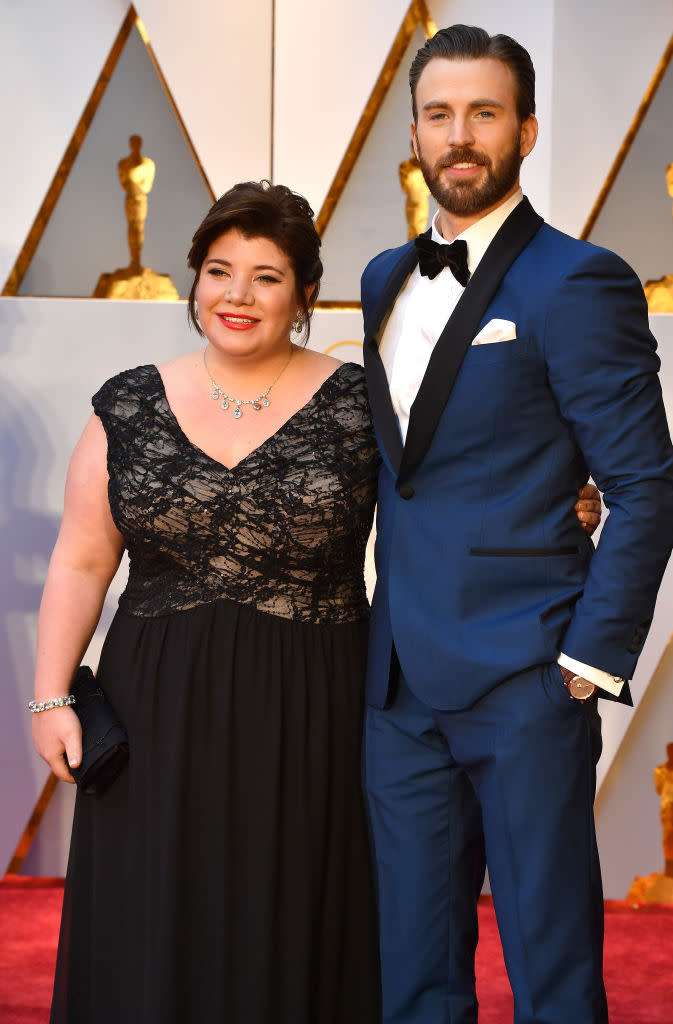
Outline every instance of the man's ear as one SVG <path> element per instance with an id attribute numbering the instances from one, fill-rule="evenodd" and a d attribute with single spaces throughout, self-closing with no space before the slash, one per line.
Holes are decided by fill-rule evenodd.
<path id="1" fill-rule="evenodd" d="M 532 151 L 536 143 L 538 132 L 538 123 L 535 116 L 531 113 L 521 125 L 521 131 L 520 154 L 522 159 L 528 156 Z"/>
<path id="2" fill-rule="evenodd" d="M 415 122 L 412 120 L 410 124 L 411 138 L 412 145 L 413 151 L 417 159 L 419 158 L 417 135 Z"/>

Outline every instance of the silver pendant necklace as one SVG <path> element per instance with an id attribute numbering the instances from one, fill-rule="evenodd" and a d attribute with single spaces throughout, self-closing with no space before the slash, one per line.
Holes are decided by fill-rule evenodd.
<path id="1" fill-rule="evenodd" d="M 294 350 L 291 345 L 288 359 L 276 377 L 263 393 L 252 399 L 240 399 L 228 394 L 220 388 L 211 375 L 207 365 L 205 348 L 203 352 L 203 361 L 206 372 L 212 386 L 211 399 L 220 401 L 220 408 L 225 411 L 229 409 L 230 405 L 233 405 L 233 417 L 237 419 L 241 418 L 243 414 L 242 406 L 249 405 L 256 411 L 260 411 L 262 408 L 270 406 L 269 394 L 289 365 Z"/>

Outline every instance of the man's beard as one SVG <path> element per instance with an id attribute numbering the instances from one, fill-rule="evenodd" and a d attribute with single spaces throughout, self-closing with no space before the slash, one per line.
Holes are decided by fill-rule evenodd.
<path id="1" fill-rule="evenodd" d="M 501 158 L 495 167 L 486 154 L 466 147 L 454 149 L 432 167 L 425 159 L 418 142 L 418 160 L 427 185 L 436 202 L 448 212 L 457 216 L 468 216 L 478 214 L 498 204 L 513 188 L 517 183 L 522 160 L 520 153 L 520 133 L 513 142 L 511 149 Z M 486 169 L 486 179 L 478 186 L 470 181 L 456 181 L 446 185 L 441 178 L 441 172 L 445 167 L 464 162 L 481 164 Z"/>

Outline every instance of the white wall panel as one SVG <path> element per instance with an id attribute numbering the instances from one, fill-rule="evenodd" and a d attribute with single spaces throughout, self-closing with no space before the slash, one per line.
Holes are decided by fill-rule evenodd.
<path id="1" fill-rule="evenodd" d="M 670 0 L 641 0 L 637 3 L 607 0 L 558 0 L 556 5 L 554 43 L 554 126 L 551 187 L 551 220 L 558 227 L 574 235 L 581 232 L 673 32 L 673 5 Z"/>
<path id="2" fill-rule="evenodd" d="M 643 121 L 589 235 L 589 241 L 619 253 L 634 269 L 643 283 L 673 272 L 673 224 L 671 220 L 671 196 L 667 187 L 666 170 L 673 160 L 673 61 L 662 80 Z"/>
<path id="3" fill-rule="evenodd" d="M 162 0 L 138 0 L 135 7 L 146 28 L 154 51 L 215 194 L 219 195 L 237 181 L 268 177 L 271 170 L 271 94 L 272 0 L 248 0 L 244 3 L 197 0 L 169 4 Z"/>
<path id="4" fill-rule="evenodd" d="M 365 265 L 380 251 L 403 244 L 407 239 L 406 198 L 399 181 L 399 165 L 411 156 L 410 114 L 408 67 L 425 38 L 420 26 L 413 34 L 400 67 L 395 75 L 333 214 L 323 233 L 322 258 L 325 269 L 320 299 L 358 302 L 360 297 L 360 278 Z M 433 199 L 429 204 L 429 218 L 437 209 Z"/>
<path id="5" fill-rule="evenodd" d="M 341 0 L 338 4 L 311 0 L 276 0 L 274 151 L 273 179 L 288 185 L 305 195 L 318 213 L 409 5 L 408 0 Z"/>
<path id="6" fill-rule="evenodd" d="M 0 163 L 0 194 L 3 198 L 0 220 L 0 291 L 10 273 L 123 21 L 128 5 L 124 0 L 63 0 L 56 4 L 35 0 L 0 0 L 0 89 L 3 137 L 3 154 Z"/>

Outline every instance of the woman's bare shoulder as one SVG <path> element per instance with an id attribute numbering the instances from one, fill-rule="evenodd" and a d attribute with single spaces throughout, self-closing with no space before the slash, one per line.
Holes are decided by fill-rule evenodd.
<path id="1" fill-rule="evenodd" d="M 203 353 L 201 349 L 197 349 L 157 364 L 157 368 L 163 379 L 182 378 L 186 372 L 193 372 L 203 366 Z"/>
<path id="2" fill-rule="evenodd" d="M 317 376 L 326 379 L 342 365 L 342 361 L 332 356 L 315 350 L 307 349 L 300 350 L 302 363 L 306 369 L 310 368 L 312 372 Z"/>

